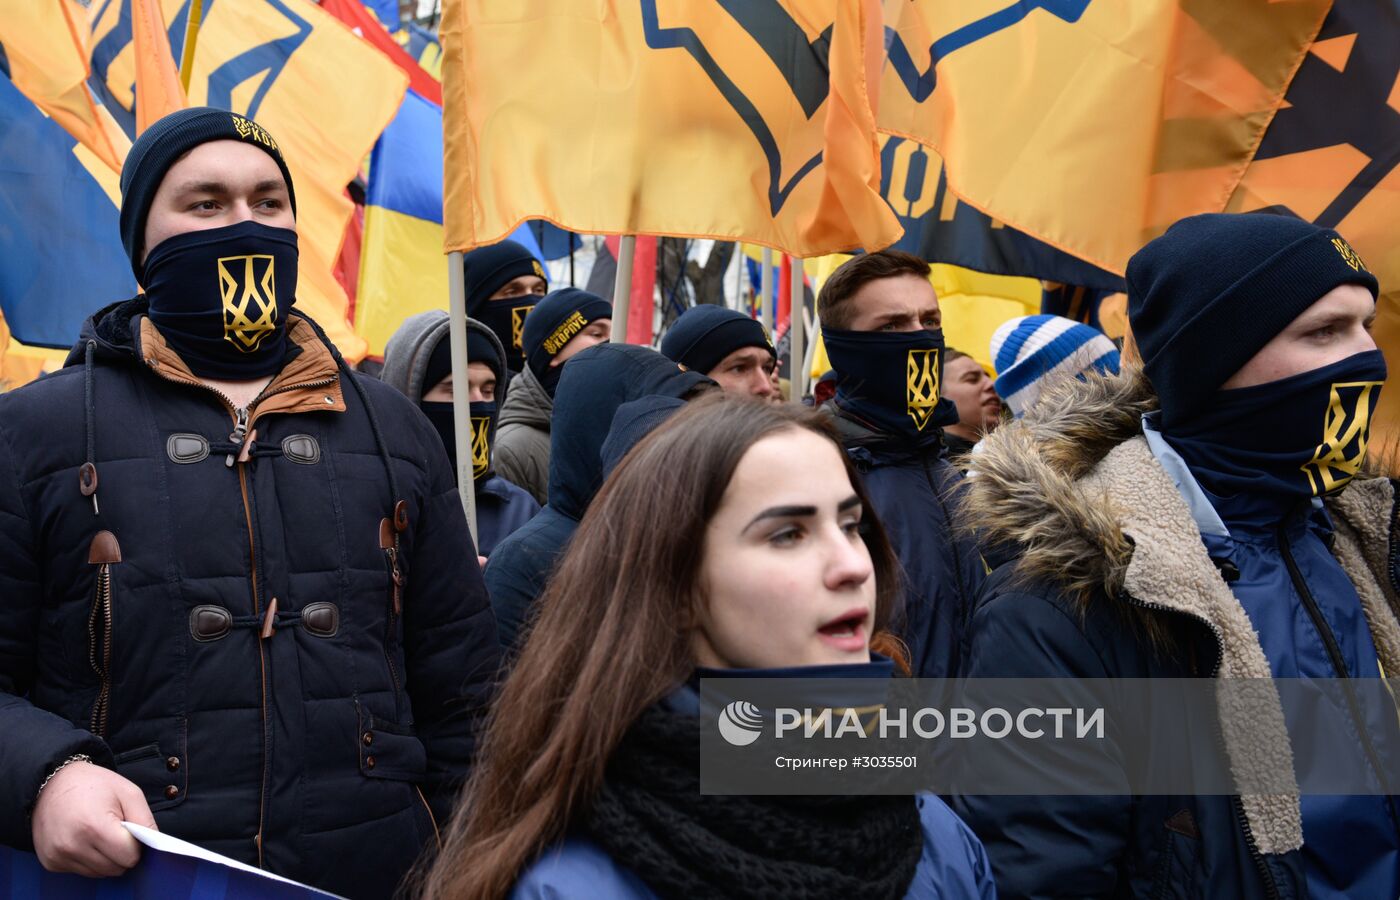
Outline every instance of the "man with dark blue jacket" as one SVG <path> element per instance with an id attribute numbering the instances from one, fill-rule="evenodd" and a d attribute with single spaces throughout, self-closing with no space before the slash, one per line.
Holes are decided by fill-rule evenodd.
<path id="1" fill-rule="evenodd" d="M 957 407 L 940 393 L 944 351 L 939 303 L 928 277 L 931 269 L 925 261 L 897 250 L 859 255 L 838 268 L 823 286 L 817 302 L 823 338 L 838 381 L 831 405 L 848 454 L 862 474 L 876 511 L 888 532 L 906 576 L 903 617 L 895 630 L 909 648 L 915 676 L 942 677 L 955 674 L 962 627 L 987 570 L 974 543 L 954 533 L 962 479 L 945 458 L 941 427 L 958 422 Z"/>
<path id="2" fill-rule="evenodd" d="M 0 841 L 36 851 L 45 867 L 97 877 L 133 866 L 140 851 L 119 822 L 130 819 L 280 875 L 350 896 L 388 897 L 446 820 L 473 754 L 475 728 L 499 666 L 495 629 L 446 455 L 427 420 L 393 388 L 351 371 L 317 326 L 294 307 L 298 257 L 293 185 L 274 138 L 256 123 L 226 111 L 194 107 L 149 126 L 132 146 L 122 173 L 121 233 L 144 294 L 93 314 L 63 370 L 0 399 Z"/>
<path id="3" fill-rule="evenodd" d="M 1020 419 L 986 438 L 970 482 L 967 523 L 1014 560 L 992 574 L 968 629 L 962 674 L 971 677 L 1309 679 L 1238 719 L 1223 702 L 1203 737 L 1224 746 L 1231 771 L 1258 785 L 1282 777 L 1292 789 L 1234 796 L 961 796 L 953 804 L 989 850 L 1001 897 L 1094 896 L 1388 898 L 1400 895 L 1400 836 L 1394 792 L 1400 784 L 1400 738 L 1394 705 L 1344 699 L 1379 696 L 1377 677 L 1400 670 L 1395 482 L 1361 475 L 1369 425 L 1387 368 L 1368 331 L 1375 315 L 1376 280 L 1339 234 L 1288 216 L 1201 215 L 1180 221 L 1132 258 L 1127 271 L 1130 325 L 1143 361 L 1117 378 L 1091 376 L 1057 385 Z M 1322 767 L 1348 776 L 1357 793 L 1323 796 L 1302 792 L 1318 742 L 1328 742 Z M 1053 794 L 1069 768 L 1025 758 Z M 1105 768 L 1125 786 L 1136 759 L 1120 759 Z M 1151 732 L 1111 737 L 1151 747 Z M 1320 678 L 1343 688 L 1323 691 Z"/>
<path id="4" fill-rule="evenodd" d="M 540 597 L 558 560 L 604 478 L 602 450 L 615 415 L 622 405 L 651 395 L 685 400 L 700 390 L 717 388 L 713 381 L 700 373 L 687 371 L 650 348 L 611 343 L 585 348 L 562 367 L 555 396 L 549 471 L 549 502 L 537 516 L 506 539 L 492 555 L 484 574 L 498 622 L 501 643 L 508 651 L 517 649 L 529 621 L 534 602 Z"/>

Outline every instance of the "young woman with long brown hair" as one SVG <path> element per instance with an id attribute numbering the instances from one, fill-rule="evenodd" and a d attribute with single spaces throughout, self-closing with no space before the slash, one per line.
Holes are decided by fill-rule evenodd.
<path id="1" fill-rule="evenodd" d="M 594 501 L 540 603 L 540 613 L 495 707 L 479 762 L 425 889 L 428 898 L 607 898 L 771 896 L 776 890 L 806 897 L 991 897 L 995 895 L 982 846 L 940 800 L 931 796 L 813 798 L 705 796 L 699 792 L 696 703 L 692 677 L 703 668 L 766 670 L 807 666 L 826 675 L 891 674 L 891 659 L 873 654 L 893 613 L 899 579 L 891 548 L 824 414 L 717 394 L 695 401 L 638 444 L 623 460 Z"/>

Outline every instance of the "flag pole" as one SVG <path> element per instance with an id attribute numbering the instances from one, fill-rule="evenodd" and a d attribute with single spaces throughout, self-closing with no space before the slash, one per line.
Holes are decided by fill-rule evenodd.
<path id="1" fill-rule="evenodd" d="M 468 371 L 467 320 L 463 255 L 460 250 L 448 253 L 450 309 L 449 334 L 453 379 L 454 425 L 459 492 L 474 545 L 478 543 L 473 480 L 473 461 Z"/>
<path id="2" fill-rule="evenodd" d="M 619 242 L 619 256 L 617 260 L 616 275 L 614 289 L 611 343 L 626 343 L 629 321 L 633 269 L 636 241 L 636 235 L 623 235 Z"/>
<path id="3" fill-rule="evenodd" d="M 769 305 L 773 287 L 772 263 L 773 251 L 767 247 L 763 247 L 761 257 L 759 314 L 761 323 L 771 336 L 774 329 L 774 323 Z"/>
<path id="4" fill-rule="evenodd" d="M 735 276 L 733 308 L 740 311 L 743 307 L 744 263 L 744 258 L 740 244 L 735 242 L 733 258 L 735 266 Z"/>
<path id="5" fill-rule="evenodd" d="M 180 81 L 187 96 L 192 75 L 193 64 L 198 33 L 202 20 L 202 14 L 203 0 L 191 0 L 186 25 L 180 70 Z"/>
<path id="6" fill-rule="evenodd" d="M 803 286 L 803 259 L 795 256 L 791 258 L 790 307 L 790 346 L 789 350 L 790 366 L 790 385 L 791 401 L 801 403 L 805 390 L 806 375 L 804 361 L 805 300 Z"/>

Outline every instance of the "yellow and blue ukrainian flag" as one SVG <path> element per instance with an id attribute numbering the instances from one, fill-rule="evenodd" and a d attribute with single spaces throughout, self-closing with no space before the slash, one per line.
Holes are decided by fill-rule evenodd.
<path id="1" fill-rule="evenodd" d="M 371 355 L 382 355 L 385 344 L 407 316 L 432 309 L 448 308 L 448 262 L 443 253 L 443 135 L 442 109 L 411 90 L 406 93 L 397 115 L 380 137 L 371 156 L 354 324 L 357 333 L 366 341 Z M 522 244 L 543 262 L 543 255 L 530 229 L 524 224 L 509 237 Z"/>

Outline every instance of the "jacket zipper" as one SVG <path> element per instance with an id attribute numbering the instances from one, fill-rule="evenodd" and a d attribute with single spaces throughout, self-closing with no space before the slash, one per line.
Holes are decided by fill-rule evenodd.
<path id="1" fill-rule="evenodd" d="M 1277 529 L 1277 541 L 1295 590 L 1298 594 L 1309 617 L 1321 637 L 1336 678 L 1341 681 L 1349 711 L 1356 725 L 1363 749 L 1380 783 L 1384 794 L 1388 796 L 1392 793 L 1388 785 L 1377 755 L 1374 749 L 1351 682 L 1352 675 L 1348 671 L 1335 635 L 1326 621 L 1294 558 L 1286 532 L 1286 522 L 1281 522 Z"/>
<path id="2" fill-rule="evenodd" d="M 260 688 L 262 703 L 263 756 L 262 777 L 259 798 L 259 822 L 254 838 L 259 868 L 264 867 L 263 834 L 268 797 L 269 771 L 271 762 L 270 733 L 267 700 L 268 682 L 266 652 L 263 641 L 259 637 Z M 218 397 L 234 418 L 235 429 L 229 438 L 241 446 L 246 438 L 251 420 L 249 410 L 268 396 L 296 389 L 322 386 L 334 383 L 336 377 L 281 387 L 273 391 L 265 391 L 256 396 L 246 407 L 236 407 L 227 395 L 203 383 L 169 376 L 157 371 L 158 375 L 168 381 L 206 390 Z M 256 550 L 250 497 L 247 485 L 245 463 L 237 461 L 235 452 L 225 460 L 230 468 L 237 462 L 240 492 L 244 510 L 250 550 L 250 577 L 255 617 L 261 615 Z"/>
<path id="3" fill-rule="evenodd" d="M 1244 813 L 1242 799 L 1236 793 L 1229 798 L 1234 817 L 1243 834 L 1253 862 L 1263 881 L 1266 897 L 1270 900 L 1277 900 L 1280 896 L 1275 880 L 1264 859 Z M 1140 608 L 1182 615 L 1201 623 L 1211 632 L 1215 640 L 1217 653 L 1215 663 L 1210 674 L 1211 679 L 1217 679 L 1223 655 L 1223 636 L 1215 625 L 1204 618 L 1192 613 L 1138 600 L 1126 591 L 1121 591 L 1119 595 L 1129 603 Z M 1213 725 L 1217 748 L 1222 754 L 1222 758 L 1228 759 L 1228 749 L 1224 738 L 1223 729 L 1217 718 Z"/>
<path id="4" fill-rule="evenodd" d="M 113 616 L 110 567 L 104 562 L 98 569 L 96 592 L 89 620 L 90 644 L 90 664 L 100 679 L 100 688 L 91 713 L 90 730 L 98 737 L 105 738 L 110 708 Z M 100 650 L 97 635 L 99 624 L 101 631 Z"/>

